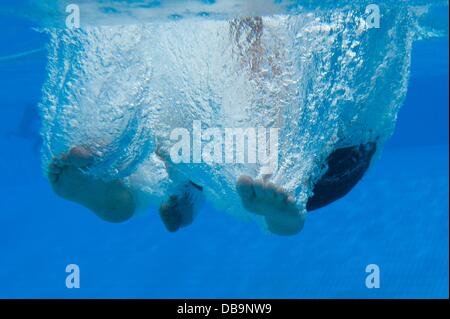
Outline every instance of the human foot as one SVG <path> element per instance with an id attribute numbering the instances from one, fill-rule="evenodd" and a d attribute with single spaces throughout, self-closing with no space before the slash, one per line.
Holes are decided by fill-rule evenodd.
<path id="1" fill-rule="evenodd" d="M 107 182 L 85 174 L 82 170 L 88 167 L 92 162 L 92 156 L 84 147 L 74 147 L 70 151 L 59 158 L 53 160 L 48 169 L 48 177 L 52 188 L 56 194 L 65 199 L 82 205 L 92 211 L 101 218 L 107 221 L 117 223 L 123 222 L 131 218 L 135 210 L 135 203 L 131 192 L 118 180 Z"/>
<path id="2" fill-rule="evenodd" d="M 272 233 L 280 235 L 293 235 L 298 233 L 302 230 L 304 222 L 304 215 L 299 212 L 294 200 L 286 191 L 272 183 L 259 180 L 253 180 L 251 177 L 243 175 L 238 180 L 236 186 L 237 191 L 241 198 L 244 207 L 249 211 L 258 215 L 264 216 L 268 228 Z"/>
<path id="3" fill-rule="evenodd" d="M 184 193 L 182 196 L 174 195 L 170 196 L 169 200 L 161 205 L 159 210 L 160 216 L 164 224 L 169 232 L 174 232 L 178 230 L 182 227 L 188 226 L 193 222 L 194 216 L 194 209 L 192 201 L 188 193 Z"/>

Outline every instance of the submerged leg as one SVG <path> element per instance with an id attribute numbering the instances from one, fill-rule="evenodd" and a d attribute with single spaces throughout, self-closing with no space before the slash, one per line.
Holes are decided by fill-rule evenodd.
<path id="1" fill-rule="evenodd" d="M 92 156 L 85 148 L 79 147 L 74 147 L 66 154 L 59 159 L 54 159 L 48 169 L 48 178 L 55 193 L 65 199 L 80 204 L 89 209 L 101 218 L 107 221 L 116 223 L 123 222 L 131 218 L 135 210 L 135 202 L 132 194 L 121 181 L 117 180 L 108 182 L 93 177 L 83 173 L 82 168 L 88 167 L 92 162 Z"/>

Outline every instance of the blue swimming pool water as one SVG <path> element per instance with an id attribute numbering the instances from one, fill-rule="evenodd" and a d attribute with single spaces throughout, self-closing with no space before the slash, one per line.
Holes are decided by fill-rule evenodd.
<path id="1" fill-rule="evenodd" d="M 39 149 L 39 123 L 33 111 L 41 97 L 41 88 L 45 80 L 46 53 L 43 49 L 48 41 L 47 36 L 30 29 L 36 24 L 28 19 L 2 14 L 0 18 L 0 92 L 1 110 L 0 141 L 1 149 L 0 168 L 3 181 L 0 185 L 0 298 L 60 297 L 65 298 L 93 297 L 138 298 L 270 297 L 275 298 L 448 298 L 449 241 L 448 236 L 449 183 L 448 114 L 448 35 L 416 42 L 413 47 L 411 74 L 407 96 L 399 115 L 396 130 L 379 159 L 353 191 L 344 198 L 310 215 L 302 233 L 289 239 L 264 234 L 256 224 L 243 222 L 206 206 L 193 225 L 175 234 L 167 234 L 155 211 L 143 217 L 121 225 L 113 225 L 102 222 L 88 211 L 55 196 L 41 173 Z M 81 276 L 81 289 L 67 289 L 65 267 L 69 264 L 79 264 Z M 378 264 L 381 274 L 381 288 L 366 289 L 367 264 Z"/>

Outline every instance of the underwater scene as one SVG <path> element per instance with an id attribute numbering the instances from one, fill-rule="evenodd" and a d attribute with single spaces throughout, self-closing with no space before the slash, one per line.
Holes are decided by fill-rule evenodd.
<path id="1" fill-rule="evenodd" d="M 449 274 L 449 191 L 448 0 L 359 1 L 343 0 L 141 0 L 137 1 L 87 0 L 18 1 L 4 0 L 0 4 L 0 143 L 1 147 L 0 256 L 0 298 L 374 298 L 448 298 Z"/>

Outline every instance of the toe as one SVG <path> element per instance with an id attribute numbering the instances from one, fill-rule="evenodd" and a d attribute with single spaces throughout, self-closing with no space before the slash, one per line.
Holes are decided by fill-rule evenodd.
<path id="1" fill-rule="evenodd" d="M 259 180 L 258 180 L 254 182 L 254 190 L 256 198 L 261 199 L 265 199 L 266 195 L 266 187 L 263 181 Z"/>
<path id="2" fill-rule="evenodd" d="M 237 191 L 241 198 L 248 200 L 253 199 L 255 196 L 255 191 L 253 185 L 253 180 L 251 177 L 243 175 L 238 179 L 236 187 Z"/>
<path id="3" fill-rule="evenodd" d="M 298 212 L 298 208 L 294 197 L 290 195 L 289 194 L 286 200 L 286 210 L 287 212 L 297 214 Z"/>
<path id="4" fill-rule="evenodd" d="M 277 187 L 275 191 L 276 201 L 278 204 L 282 205 L 286 203 L 288 198 L 288 195 L 284 189 L 280 187 Z"/>
<path id="5" fill-rule="evenodd" d="M 48 167 L 48 171 L 47 174 L 50 181 L 53 184 L 57 182 L 63 170 L 63 167 L 58 164 L 57 161 L 53 161 Z"/>
<path id="6" fill-rule="evenodd" d="M 73 165 L 77 167 L 84 167 L 88 166 L 93 163 L 92 162 L 93 160 L 92 155 L 89 151 L 82 147 L 73 147 L 69 152 L 67 156 L 67 160 Z"/>
<path id="7" fill-rule="evenodd" d="M 52 174 L 60 174 L 62 171 L 62 167 L 55 162 L 52 162 L 48 167 L 48 172 Z"/>
<path id="8" fill-rule="evenodd" d="M 268 200 L 272 201 L 276 199 L 277 197 L 277 186 L 271 182 L 267 182 L 265 186 L 265 192 Z"/>

